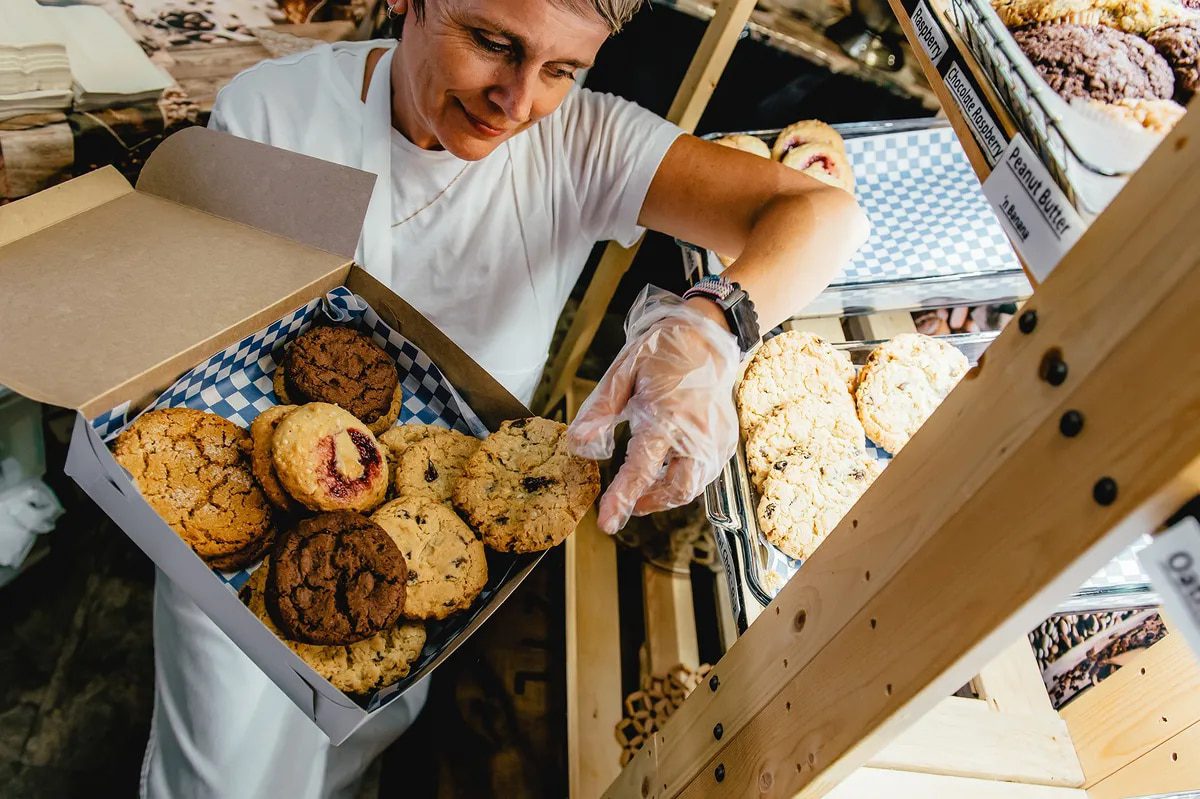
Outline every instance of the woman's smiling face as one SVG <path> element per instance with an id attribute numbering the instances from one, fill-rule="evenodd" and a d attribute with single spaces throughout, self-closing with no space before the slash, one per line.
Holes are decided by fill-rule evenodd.
<path id="1" fill-rule="evenodd" d="M 463 160 L 477 160 L 485 157 L 506 140 L 533 125 L 558 108 L 572 86 L 577 72 L 590 66 L 610 32 L 607 24 L 586 0 L 571 4 L 541 0 L 426 0 L 422 20 L 412 10 L 409 0 L 394 1 L 394 11 L 405 14 L 402 39 L 393 61 L 393 119 L 403 134 L 423 149 L 443 148 Z"/>

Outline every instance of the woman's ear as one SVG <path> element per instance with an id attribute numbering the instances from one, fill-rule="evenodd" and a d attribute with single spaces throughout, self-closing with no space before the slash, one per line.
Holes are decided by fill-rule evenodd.
<path id="1" fill-rule="evenodd" d="M 393 16 L 399 16 L 407 14 L 409 8 L 409 4 L 408 0 L 386 0 L 390 6 L 389 13 Z"/>

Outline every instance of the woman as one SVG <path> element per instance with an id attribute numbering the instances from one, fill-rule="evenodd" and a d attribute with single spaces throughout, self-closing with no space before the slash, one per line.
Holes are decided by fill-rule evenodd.
<path id="1" fill-rule="evenodd" d="M 399 40 L 327 46 L 252 67 L 219 93 L 211 127 L 378 174 L 356 260 L 434 322 L 521 401 L 529 403 L 546 359 L 556 320 L 594 242 L 611 239 L 630 245 L 648 227 L 739 258 L 726 274 L 752 301 L 765 331 L 813 298 L 866 238 L 867 222 L 849 195 L 768 160 L 698 140 L 630 102 L 577 89 L 574 78 L 592 64 L 603 41 L 630 18 L 642 0 L 386 0 L 401 32 Z M 156 704 L 143 778 L 144 796 L 348 796 L 371 760 L 409 724 L 423 702 L 427 685 L 418 686 L 337 748 L 169 581 L 160 573 L 155 590 Z M 727 311 L 729 284 L 713 284 L 686 300 L 656 292 L 639 304 L 627 325 L 628 343 L 571 428 L 575 450 L 594 457 L 609 454 L 614 424 L 627 417 L 633 433 L 625 464 L 600 503 L 600 524 L 610 533 L 638 515 L 692 500 L 731 454 L 737 434 L 730 393 L 740 353 L 758 336 L 752 316 Z"/>

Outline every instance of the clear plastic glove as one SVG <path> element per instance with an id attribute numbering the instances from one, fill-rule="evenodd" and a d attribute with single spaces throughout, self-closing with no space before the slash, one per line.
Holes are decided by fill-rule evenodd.
<path id="1" fill-rule="evenodd" d="M 615 428 L 623 421 L 630 422 L 631 438 L 624 463 L 599 503 L 599 526 L 611 535 L 624 526 L 631 515 L 642 515 L 682 505 L 699 495 L 707 484 L 716 478 L 736 448 L 738 429 L 732 391 L 740 354 L 735 337 L 724 327 L 670 292 L 648 285 L 635 302 L 625 323 L 627 342 L 610 368 L 582 407 L 567 433 L 569 446 L 577 455 L 598 460 L 612 457 Z"/>

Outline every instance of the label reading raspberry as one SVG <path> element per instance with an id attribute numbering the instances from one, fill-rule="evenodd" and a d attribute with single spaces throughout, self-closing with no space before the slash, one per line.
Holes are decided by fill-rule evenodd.
<path id="1" fill-rule="evenodd" d="M 912 23 L 918 39 L 932 62 L 936 67 L 949 49 L 949 44 L 940 24 L 932 11 L 924 0 L 919 0 L 911 16 Z"/>

